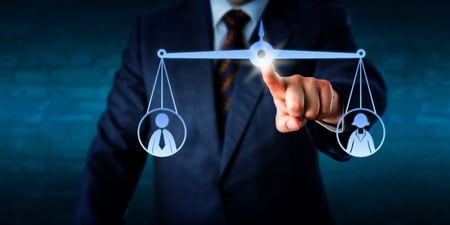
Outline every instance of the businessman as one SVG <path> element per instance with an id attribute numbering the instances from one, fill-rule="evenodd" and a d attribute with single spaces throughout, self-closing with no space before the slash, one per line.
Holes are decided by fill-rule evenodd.
<path id="1" fill-rule="evenodd" d="M 151 156 L 154 172 L 154 209 L 154 224 L 334 224 L 321 178 L 317 155 L 321 152 L 340 162 L 351 158 L 339 147 L 334 130 L 343 115 L 343 110 L 349 98 L 357 62 L 353 60 L 276 60 L 271 64 L 258 69 L 246 61 L 220 60 L 166 60 L 179 112 L 184 118 L 189 135 L 182 149 L 171 157 L 159 158 Z M 264 39 L 277 49 L 353 52 L 357 49 L 346 12 L 338 3 L 316 0 L 192 0 L 145 12 L 138 16 L 123 55 L 123 62 L 115 77 L 108 99 L 107 106 L 98 123 L 98 133 L 89 151 L 86 168 L 75 215 L 75 224 L 124 224 L 127 207 L 149 154 L 140 147 L 136 131 L 139 121 L 146 112 L 159 60 L 156 52 L 162 47 L 169 52 L 184 51 L 204 51 L 245 48 L 259 40 L 257 26 L 260 20 L 264 21 L 265 34 Z M 367 73 L 378 112 L 383 113 L 386 103 L 386 88 L 382 77 L 370 63 L 365 61 Z M 369 103 L 370 99 L 364 96 L 363 103 Z M 351 135 L 345 128 L 342 135 Z"/>

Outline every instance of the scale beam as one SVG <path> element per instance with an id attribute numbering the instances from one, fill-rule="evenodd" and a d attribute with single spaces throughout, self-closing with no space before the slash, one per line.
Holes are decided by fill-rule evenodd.
<path id="1" fill-rule="evenodd" d="M 268 42 L 264 41 L 264 28 L 261 20 L 258 34 L 260 39 L 249 47 L 251 48 L 244 50 L 232 50 L 210 51 L 177 52 L 173 53 L 167 53 L 165 49 L 158 50 L 157 55 L 162 59 L 166 58 L 177 59 L 248 59 L 256 66 L 261 67 L 270 64 L 275 59 L 358 59 L 364 58 L 366 54 L 364 50 L 360 49 L 355 52 L 341 52 L 313 51 L 291 50 L 274 50 L 272 46 Z"/>
<path id="2" fill-rule="evenodd" d="M 273 59 L 354 59 L 361 58 L 365 57 L 366 52 L 362 49 L 360 49 L 356 52 L 337 52 L 315 51 L 286 50 L 273 50 Z M 252 56 L 252 50 L 233 50 L 211 51 L 182 52 L 167 53 L 163 48 L 158 51 L 158 56 L 161 58 L 184 59 L 250 59 Z M 265 56 L 263 56 L 257 56 L 261 58 Z M 261 49 L 260 51 L 265 51 Z M 257 53 L 261 54 L 262 52 Z"/>
<path id="3" fill-rule="evenodd" d="M 270 44 L 261 40 L 252 45 L 250 49 L 242 50 L 233 50 L 211 51 L 176 52 L 172 53 L 167 53 L 165 49 L 160 49 L 157 54 L 159 58 L 182 59 L 248 59 L 255 65 L 259 67 L 269 64 L 276 59 L 360 59 L 365 57 L 366 53 L 362 48 L 355 52 L 340 52 L 318 51 L 287 50 L 274 50 Z"/>
<path id="4" fill-rule="evenodd" d="M 356 59 L 365 57 L 366 52 L 362 49 L 359 49 L 358 51 L 354 53 L 350 52 L 337 52 L 315 51 L 308 51 L 288 50 L 274 50 L 274 59 Z"/>
<path id="5" fill-rule="evenodd" d="M 158 50 L 158 55 L 160 58 L 171 59 L 250 59 L 252 55 L 250 50 L 236 50 L 214 51 L 181 52 L 176 52 L 168 53 L 163 49 Z M 355 59 L 364 58 L 366 52 L 362 49 L 360 49 L 356 52 L 333 52 L 311 51 L 285 50 L 273 50 L 273 59 Z"/>
<path id="6" fill-rule="evenodd" d="M 205 51 L 187 52 L 183 52 L 167 53 L 164 49 L 160 49 L 158 52 L 158 56 L 161 58 L 184 59 L 248 59 L 252 56 L 251 55 L 249 50 L 236 50 L 214 51 Z"/>

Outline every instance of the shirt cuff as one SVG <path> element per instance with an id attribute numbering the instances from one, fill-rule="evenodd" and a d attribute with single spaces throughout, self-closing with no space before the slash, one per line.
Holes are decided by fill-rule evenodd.
<path id="1" fill-rule="evenodd" d="M 345 120 L 343 120 L 341 126 L 340 125 L 340 129 L 337 130 L 337 125 L 333 125 L 322 121 L 316 120 L 314 121 L 326 129 L 331 132 L 335 132 L 337 131 L 338 133 L 342 133 L 345 129 Z"/>

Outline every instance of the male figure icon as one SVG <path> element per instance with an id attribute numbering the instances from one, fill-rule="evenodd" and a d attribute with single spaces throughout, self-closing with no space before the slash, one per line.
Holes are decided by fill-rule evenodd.
<path id="1" fill-rule="evenodd" d="M 173 135 L 166 128 L 169 122 L 168 116 L 164 113 L 159 113 L 155 119 L 155 124 L 159 129 L 155 130 L 152 135 L 149 141 L 147 150 L 151 153 L 156 156 L 163 157 L 172 155 L 176 150 L 176 146 Z M 160 138 L 162 133 L 162 139 Z M 165 143 L 161 143 L 162 140 Z"/>

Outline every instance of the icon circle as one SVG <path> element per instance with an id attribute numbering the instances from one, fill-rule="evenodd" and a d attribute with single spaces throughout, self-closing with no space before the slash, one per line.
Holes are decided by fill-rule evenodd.
<path id="1" fill-rule="evenodd" d="M 371 110 L 366 108 L 354 108 L 345 113 L 341 118 L 338 123 L 336 127 L 336 137 L 339 145 L 342 149 L 343 150 L 350 155 L 357 157 L 366 157 L 371 155 L 375 153 L 380 149 L 384 142 L 386 134 L 386 131 L 385 126 L 381 118 L 378 114 Z M 358 116 L 363 113 L 360 112 L 364 112 L 373 116 L 377 119 L 372 123 L 379 122 L 381 126 L 381 130 L 382 134 L 381 139 L 378 144 L 378 145 L 375 146 L 375 150 L 372 152 L 364 154 L 358 154 L 348 151 L 341 141 L 341 139 L 339 136 L 341 128 L 345 119 L 346 118 L 352 114 L 356 114 L 356 117 L 360 117 Z M 358 125 L 360 124 L 353 124 L 353 126 Z M 359 118 L 355 119 L 359 121 Z"/>
<path id="2" fill-rule="evenodd" d="M 187 130 L 185 122 L 181 116 L 178 113 L 171 109 L 165 108 L 157 108 L 147 112 L 144 116 L 143 116 L 139 122 L 137 130 L 137 136 L 140 144 L 143 149 L 150 154 L 157 157 L 165 157 L 170 156 L 178 152 L 182 148 L 185 143 L 187 136 Z M 168 154 L 161 154 L 150 151 L 144 143 L 142 135 L 142 131 L 144 126 L 144 121 L 150 120 L 149 119 L 153 120 L 154 126 L 152 131 L 148 132 L 150 133 L 158 129 L 162 128 L 161 124 L 165 128 L 170 126 L 170 124 L 176 124 L 177 130 L 182 129 L 182 135 L 178 135 L 176 139 L 176 150 Z"/>

